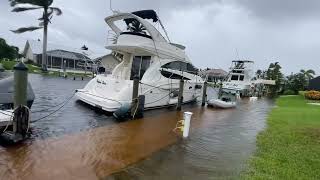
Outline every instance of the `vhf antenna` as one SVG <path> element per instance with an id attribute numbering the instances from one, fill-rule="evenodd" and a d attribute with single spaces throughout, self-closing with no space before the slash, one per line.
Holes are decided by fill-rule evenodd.
<path id="1" fill-rule="evenodd" d="M 112 5 L 112 0 L 109 0 L 109 6 L 110 10 L 114 13 L 113 14 L 117 13 L 117 11 L 113 10 Z"/>

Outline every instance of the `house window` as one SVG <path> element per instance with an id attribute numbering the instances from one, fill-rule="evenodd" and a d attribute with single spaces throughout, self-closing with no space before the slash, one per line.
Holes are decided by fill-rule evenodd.
<path id="1" fill-rule="evenodd" d="M 140 81 L 141 80 L 144 74 L 150 65 L 151 56 L 134 56 L 133 59 L 132 63 L 131 72 L 130 80 L 134 80 L 133 79 L 135 75 L 139 76 Z"/>

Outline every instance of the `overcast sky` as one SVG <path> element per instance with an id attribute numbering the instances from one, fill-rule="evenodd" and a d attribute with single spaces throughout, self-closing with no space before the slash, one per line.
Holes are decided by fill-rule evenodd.
<path id="1" fill-rule="evenodd" d="M 185 45 L 186 51 L 195 66 L 202 68 L 206 67 L 227 69 L 233 59 L 247 59 L 254 60 L 256 69 L 266 69 L 270 62 L 280 62 L 286 74 L 304 69 L 313 68 L 319 75 L 320 71 L 320 0 L 314 0 L 159 0 L 155 1 L 149 0 L 113 0 L 113 9 L 123 11 L 132 11 L 144 9 L 152 9 L 156 10 L 167 30 L 171 41 Z M 107 42 L 107 33 L 109 29 L 103 19 L 112 13 L 109 8 L 109 0 L 54 0 L 54 6 L 60 7 L 63 11 L 63 15 L 54 17 L 49 27 L 49 42 L 60 44 L 74 48 L 79 48 L 85 43 L 93 53 L 100 54 L 109 52 L 103 48 Z M 12 13 L 7 0 L 0 0 L 0 37 L 5 38 L 10 44 L 22 47 L 27 39 L 42 39 L 42 30 L 18 35 L 9 31 L 23 26 L 38 25 L 37 18 L 41 16 L 40 11 L 20 13 Z"/>

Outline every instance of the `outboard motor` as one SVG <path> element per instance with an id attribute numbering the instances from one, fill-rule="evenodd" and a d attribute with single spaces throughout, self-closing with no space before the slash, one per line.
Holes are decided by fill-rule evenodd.
<path id="1" fill-rule="evenodd" d="M 4 110 L 5 109 L 13 109 L 14 105 L 14 84 L 14 80 L 13 76 L 8 77 L 3 79 L 0 79 L 0 109 Z M 30 109 L 32 105 L 35 97 L 33 90 L 29 82 L 28 81 L 27 92 L 27 105 Z"/>

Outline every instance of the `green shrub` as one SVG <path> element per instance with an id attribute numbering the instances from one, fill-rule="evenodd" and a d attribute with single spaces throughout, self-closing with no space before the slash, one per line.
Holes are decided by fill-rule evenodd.
<path id="1" fill-rule="evenodd" d="M 318 91 L 309 91 L 305 92 L 305 98 L 309 99 L 310 100 L 320 100 L 320 92 Z"/>
<path id="2" fill-rule="evenodd" d="M 289 89 L 287 91 L 286 89 L 283 93 L 283 95 L 296 95 L 298 94 L 294 91 Z"/>

